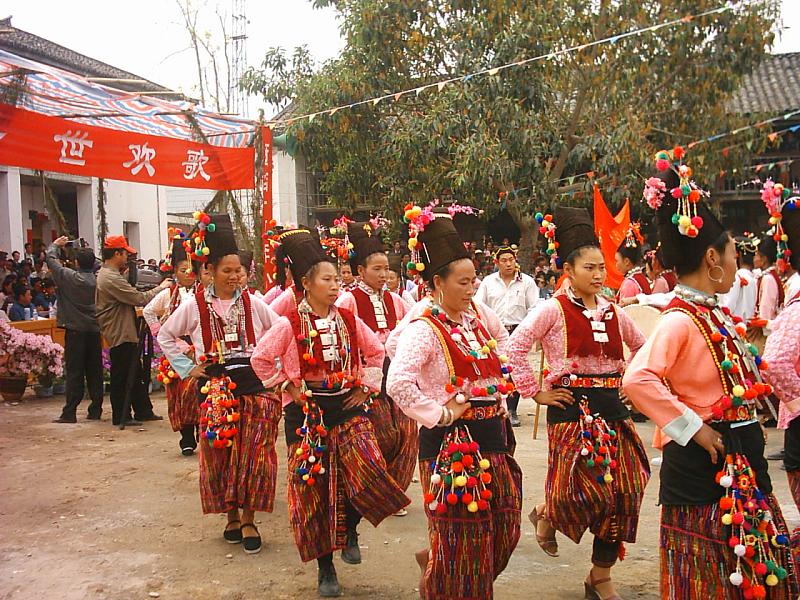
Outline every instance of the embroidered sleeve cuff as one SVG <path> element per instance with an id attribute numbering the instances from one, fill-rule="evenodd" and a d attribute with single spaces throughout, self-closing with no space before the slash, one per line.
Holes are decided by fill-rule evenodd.
<path id="1" fill-rule="evenodd" d="M 179 375 L 181 379 L 186 379 L 196 364 L 185 355 L 181 354 L 170 359 L 170 365 Z"/>
<path id="2" fill-rule="evenodd" d="M 686 446 L 691 439 L 703 425 L 702 419 L 692 410 L 687 408 L 682 415 L 674 419 L 661 428 L 663 433 L 682 446 Z"/>

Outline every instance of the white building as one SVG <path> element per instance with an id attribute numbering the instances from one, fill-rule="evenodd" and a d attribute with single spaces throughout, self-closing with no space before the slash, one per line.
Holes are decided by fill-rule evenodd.
<path id="1" fill-rule="evenodd" d="M 173 189 L 161 186 L 106 180 L 104 184 L 108 234 L 125 234 L 131 245 L 138 249 L 141 258 L 159 258 L 166 253 L 167 191 Z M 35 249 L 41 241 L 48 245 L 56 236 L 55 220 L 47 204 L 41 179 L 35 171 L 0 165 L 0 250 L 22 252 L 24 243 L 32 241 Z M 10 18 L 0 20 L 0 48 L 20 56 L 65 70 L 84 77 L 110 81 L 115 88 L 176 99 L 175 93 L 155 83 L 81 54 L 25 31 L 12 27 Z M 98 206 L 98 179 L 49 172 L 45 172 L 46 180 L 64 217 L 69 235 L 74 238 L 83 237 L 95 250 L 101 246 L 98 237 L 100 218 Z"/>

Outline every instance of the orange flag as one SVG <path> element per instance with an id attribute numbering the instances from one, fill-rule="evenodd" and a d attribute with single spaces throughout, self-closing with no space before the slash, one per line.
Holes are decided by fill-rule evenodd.
<path id="1" fill-rule="evenodd" d="M 605 259 L 607 276 L 606 285 L 611 288 L 618 289 L 623 281 L 623 276 L 615 267 L 615 255 L 616 251 L 623 241 L 630 224 L 630 207 L 628 199 L 616 216 L 612 216 L 602 197 L 599 187 L 594 184 L 593 206 L 595 233 L 600 243 L 602 252 Z"/>

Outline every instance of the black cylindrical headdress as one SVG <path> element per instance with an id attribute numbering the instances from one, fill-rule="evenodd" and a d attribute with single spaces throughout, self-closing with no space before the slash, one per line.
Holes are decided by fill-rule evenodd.
<path id="1" fill-rule="evenodd" d="M 252 251 L 239 251 L 238 253 L 241 265 L 249 274 L 253 264 L 254 255 Z"/>
<path id="2" fill-rule="evenodd" d="M 205 231 L 204 242 L 209 251 L 207 257 L 209 262 L 214 262 L 228 255 L 238 254 L 238 247 L 234 233 L 231 220 L 229 214 L 209 214 L 210 222 L 206 224 Z"/>
<path id="3" fill-rule="evenodd" d="M 332 262 L 331 258 L 323 250 L 318 239 L 307 229 L 294 229 L 285 231 L 278 236 L 278 246 L 275 253 L 278 267 L 288 267 L 296 284 L 299 284 L 301 278 L 306 275 L 313 266 L 321 262 Z"/>
<path id="4" fill-rule="evenodd" d="M 594 230 L 594 226 L 587 208 L 557 206 L 554 212 L 553 219 L 555 226 L 555 240 L 557 244 L 557 254 L 562 265 L 574 251 L 587 246 L 599 247 L 599 243 Z"/>
<path id="5" fill-rule="evenodd" d="M 170 257 L 170 261 L 173 269 L 181 262 L 186 261 L 188 257 L 185 245 L 186 241 L 185 237 L 177 236 L 173 238 Z"/>
<path id="6" fill-rule="evenodd" d="M 452 262 L 466 258 L 470 258 L 470 254 L 465 247 L 454 224 L 453 219 L 447 210 L 434 210 L 434 217 L 431 222 L 427 223 L 417 236 L 419 257 L 425 267 L 422 274 L 424 280 L 430 282 L 435 274 Z"/>
<path id="7" fill-rule="evenodd" d="M 373 231 L 371 224 L 364 222 L 349 222 L 347 225 L 349 241 L 353 246 L 349 261 L 354 274 L 357 274 L 357 268 L 366 264 L 367 258 L 374 254 L 385 253 L 386 249 L 377 232 Z"/>

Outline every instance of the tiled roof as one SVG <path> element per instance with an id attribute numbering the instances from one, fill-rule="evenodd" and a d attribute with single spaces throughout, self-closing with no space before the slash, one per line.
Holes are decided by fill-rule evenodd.
<path id="1" fill-rule="evenodd" d="M 731 111 L 742 113 L 783 113 L 793 110 L 800 109 L 800 52 L 766 56 L 753 72 L 744 78 L 740 87 L 734 94 L 728 105 Z"/>
<path id="2" fill-rule="evenodd" d="M 111 87 L 126 91 L 147 93 L 170 92 L 167 88 L 136 75 L 79 53 L 41 37 L 12 26 L 10 17 L 0 20 L 0 48 L 17 55 L 89 78 L 107 78 L 121 80 L 138 80 L 134 82 L 115 81 L 111 82 L 101 82 Z M 180 100 L 181 96 L 174 94 L 166 94 L 162 97 L 171 100 Z"/>

